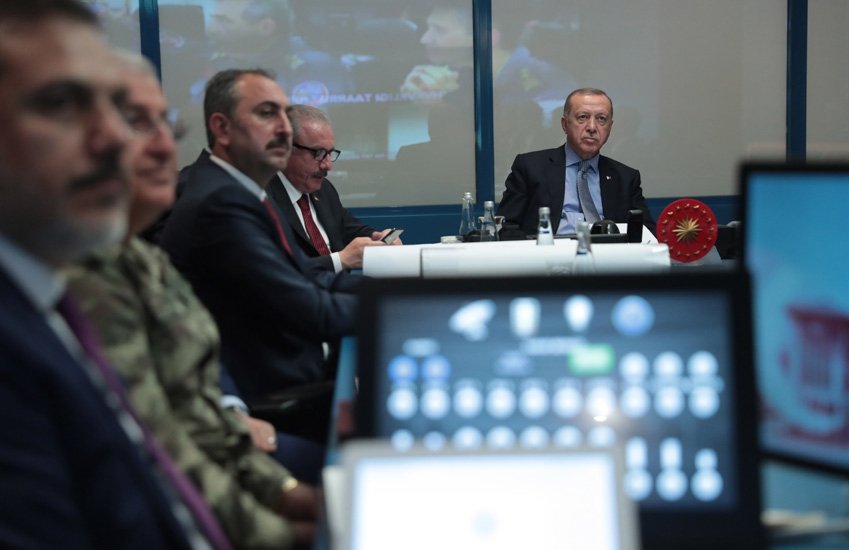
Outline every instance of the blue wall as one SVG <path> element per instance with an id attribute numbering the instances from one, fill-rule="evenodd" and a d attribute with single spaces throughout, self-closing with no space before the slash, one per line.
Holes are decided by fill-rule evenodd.
<path id="1" fill-rule="evenodd" d="M 402 239 L 407 244 L 437 243 L 442 235 L 454 235 L 459 227 L 460 207 L 459 200 L 457 205 L 387 208 L 360 208 L 351 210 L 362 220 L 379 229 L 390 227 L 400 227 L 406 229 Z M 732 220 L 739 219 L 736 196 L 710 196 L 708 197 L 692 197 L 706 203 L 714 212 L 720 225 Z M 668 204 L 680 197 L 647 199 L 647 203 L 652 214 L 655 219 Z"/>

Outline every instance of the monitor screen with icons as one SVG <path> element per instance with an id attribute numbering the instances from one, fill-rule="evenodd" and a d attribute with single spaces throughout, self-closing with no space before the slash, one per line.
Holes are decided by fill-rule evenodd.
<path id="1" fill-rule="evenodd" d="M 425 448 L 602 447 L 617 444 L 625 449 L 625 493 L 640 505 L 644 542 L 660 548 L 656 535 L 681 542 L 703 527 L 708 540 L 718 543 L 724 530 L 744 529 L 743 509 L 756 524 L 757 490 L 754 427 L 754 394 L 749 344 L 748 288 L 746 277 L 738 273 L 686 274 L 578 278 L 441 280 L 379 280 L 364 288 L 359 349 L 359 394 L 356 405 L 358 434 L 388 439 L 400 450 L 421 443 Z M 723 517 L 734 518 L 733 525 L 706 527 Z"/>

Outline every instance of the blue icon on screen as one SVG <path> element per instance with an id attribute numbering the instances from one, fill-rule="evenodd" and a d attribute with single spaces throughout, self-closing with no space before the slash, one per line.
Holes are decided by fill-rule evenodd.
<path id="1" fill-rule="evenodd" d="M 449 379 L 451 374 L 451 366 L 447 358 L 440 355 L 425 358 L 422 365 L 422 376 L 424 380 L 431 382 L 440 382 Z"/>
<path id="2" fill-rule="evenodd" d="M 649 331 L 653 326 L 655 315 L 652 307 L 644 298 L 632 295 L 621 299 L 615 306 L 612 313 L 612 321 L 613 325 L 618 331 L 624 335 L 633 337 L 642 335 Z"/>
<path id="3" fill-rule="evenodd" d="M 391 360 L 388 367 L 388 374 L 391 380 L 396 383 L 403 382 L 411 382 L 415 380 L 418 368 L 415 360 L 409 356 L 403 355 L 399 355 Z"/>

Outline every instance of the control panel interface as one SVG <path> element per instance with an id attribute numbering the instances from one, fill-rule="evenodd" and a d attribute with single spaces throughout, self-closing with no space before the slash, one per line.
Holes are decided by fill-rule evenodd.
<path id="1" fill-rule="evenodd" d="M 633 294 L 608 291 L 574 294 L 559 292 L 522 296 L 500 294 L 420 296 L 401 295 L 382 300 L 378 315 L 374 414 L 376 436 L 387 437 L 401 450 L 418 442 L 429 448 L 523 448 L 621 445 L 625 452 L 625 493 L 647 509 L 692 507 L 724 510 L 736 506 L 735 435 L 732 371 L 734 359 L 730 296 L 720 291 L 646 291 Z"/>

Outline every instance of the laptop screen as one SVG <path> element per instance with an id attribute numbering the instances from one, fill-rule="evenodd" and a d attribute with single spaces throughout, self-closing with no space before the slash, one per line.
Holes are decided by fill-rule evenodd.
<path id="1" fill-rule="evenodd" d="M 849 249 L 840 236 L 846 232 L 846 206 L 849 202 L 849 165 L 815 165 L 797 166 L 753 164 L 744 166 L 741 173 L 743 204 L 743 239 L 744 263 L 752 277 L 755 353 L 761 401 L 761 442 L 765 451 L 773 457 L 844 474 L 849 473 L 849 291 Z"/>
<path id="2" fill-rule="evenodd" d="M 349 480 L 347 549 L 356 550 L 374 550 L 454 548 L 489 550 L 527 548 L 550 550 L 569 548 L 575 550 L 636 550 L 639 544 L 636 528 L 636 515 L 633 503 L 623 496 L 621 486 L 621 463 L 611 449 L 473 450 L 409 450 L 402 453 L 373 443 L 344 448 L 343 459 Z"/>
<path id="3" fill-rule="evenodd" d="M 384 280 L 371 282 L 364 291 L 359 356 L 360 394 L 357 400 L 357 431 L 362 436 L 387 438 L 399 449 L 419 443 L 431 449 L 520 448 L 623 445 L 625 457 L 624 490 L 643 510 L 643 532 L 654 545 L 651 525 L 655 522 L 670 537 L 699 523 L 708 540 L 755 518 L 758 503 L 754 441 L 753 388 L 747 357 L 748 297 L 745 277 L 728 274 L 456 280 Z M 724 517 L 737 519 L 718 527 L 707 524 Z"/>

